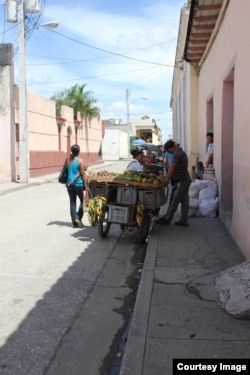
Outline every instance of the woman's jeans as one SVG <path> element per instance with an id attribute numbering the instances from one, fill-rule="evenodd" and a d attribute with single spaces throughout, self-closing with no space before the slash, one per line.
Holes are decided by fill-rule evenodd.
<path id="1" fill-rule="evenodd" d="M 81 220 L 83 216 L 83 196 L 84 188 L 83 186 L 79 186 L 71 185 L 67 187 L 68 195 L 69 193 L 70 205 L 70 213 L 73 226 L 75 224 L 75 220 Z M 80 206 L 79 204 L 78 212 L 76 206 L 77 197 L 78 197 L 80 201 Z"/>

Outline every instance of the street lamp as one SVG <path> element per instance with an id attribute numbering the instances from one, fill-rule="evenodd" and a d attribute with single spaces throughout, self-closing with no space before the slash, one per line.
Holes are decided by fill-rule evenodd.
<path id="1" fill-rule="evenodd" d="M 19 36 L 18 40 L 19 44 L 19 157 L 19 167 L 20 183 L 28 183 L 29 179 L 29 159 L 28 136 L 27 111 L 27 103 L 26 80 L 26 53 L 25 30 L 25 17 L 24 0 L 20 0 L 18 4 L 18 30 Z M 56 28 L 58 25 L 58 23 L 54 21 L 34 26 L 34 28 L 42 27 L 51 28 Z"/>
<path id="2" fill-rule="evenodd" d="M 130 105 L 136 101 L 139 100 L 147 100 L 147 98 L 139 98 L 135 99 L 131 102 L 129 102 L 130 90 L 128 89 L 126 90 L 126 94 L 127 112 L 127 129 L 128 147 L 128 158 L 130 155 Z"/>

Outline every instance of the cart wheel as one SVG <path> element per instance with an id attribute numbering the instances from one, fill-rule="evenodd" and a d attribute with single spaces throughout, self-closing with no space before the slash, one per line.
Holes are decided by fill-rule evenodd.
<path id="1" fill-rule="evenodd" d="M 137 242 L 141 244 L 145 244 L 146 241 L 148 237 L 150 228 L 150 216 L 148 213 L 144 213 L 143 220 L 141 226 L 138 226 L 137 229 Z"/>
<path id="2" fill-rule="evenodd" d="M 111 225 L 112 224 L 107 222 L 108 216 L 108 206 L 106 206 L 103 208 L 104 214 L 104 216 L 100 216 L 98 222 L 98 233 L 100 237 L 105 238 L 107 235 L 109 231 Z"/>

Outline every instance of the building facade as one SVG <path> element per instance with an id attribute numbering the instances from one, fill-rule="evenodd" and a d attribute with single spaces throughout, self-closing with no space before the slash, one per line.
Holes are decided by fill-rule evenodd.
<path id="1" fill-rule="evenodd" d="M 62 106 L 60 118 L 56 116 L 56 107 L 55 102 L 31 93 L 27 93 L 27 121 L 28 137 L 27 141 L 28 157 L 29 177 L 35 177 L 58 172 L 61 168 L 66 156 L 70 154 L 70 148 L 72 144 L 77 143 L 81 149 L 81 155 L 86 165 L 95 164 L 102 161 L 101 148 L 103 136 L 103 127 L 101 121 L 97 119 L 87 120 L 81 120 L 79 113 L 74 120 L 73 108 Z M 13 55 L 11 45 L 0 45 L 0 52 L 0 135 L 0 183 L 11 181 L 18 181 L 20 176 L 19 169 L 22 155 L 20 155 L 20 141 L 21 137 L 19 125 L 19 88 L 14 85 L 14 70 L 11 58 Z M 5 57 L 9 54 L 9 58 Z"/>
<path id="2" fill-rule="evenodd" d="M 234 0 L 217 0 L 212 2 L 208 0 L 191 0 L 183 58 L 195 75 L 198 83 L 198 94 L 192 87 L 190 79 L 183 83 L 190 96 L 197 106 L 198 130 L 198 142 L 199 158 L 204 161 L 206 150 L 206 133 L 212 130 L 214 134 L 214 166 L 219 192 L 219 216 L 223 221 L 246 258 L 250 259 L 250 233 L 248 229 L 250 221 L 250 153 L 247 139 L 250 135 L 249 116 L 249 97 L 250 77 L 248 73 L 248 69 L 250 62 L 250 55 L 248 51 L 248 28 L 250 9 L 250 2 Z M 177 127 L 177 122 L 173 125 Z"/>

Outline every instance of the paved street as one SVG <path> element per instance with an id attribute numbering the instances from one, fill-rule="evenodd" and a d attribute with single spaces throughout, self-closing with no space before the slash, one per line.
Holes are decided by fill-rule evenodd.
<path id="1" fill-rule="evenodd" d="M 111 344 L 117 333 L 123 327 L 124 321 L 122 310 L 124 299 L 132 292 L 128 280 L 129 276 L 136 270 L 136 258 L 141 256 L 145 247 L 135 244 L 135 232 L 121 232 L 118 225 L 112 225 L 107 239 L 99 238 L 96 228 L 89 226 L 86 213 L 83 220 L 85 225 L 84 229 L 76 229 L 71 227 L 68 196 L 65 187 L 55 182 L 30 187 L 0 196 L 1 235 L 0 240 L 1 255 L 0 264 L 0 293 L 1 299 L 0 322 L 0 373 L 11 375 L 38 375 L 43 374 L 64 375 L 80 374 L 99 375 L 102 362 L 109 352 Z M 118 172 L 124 169 L 124 161 L 115 167 Z M 112 164 L 109 169 L 114 171 Z"/>

